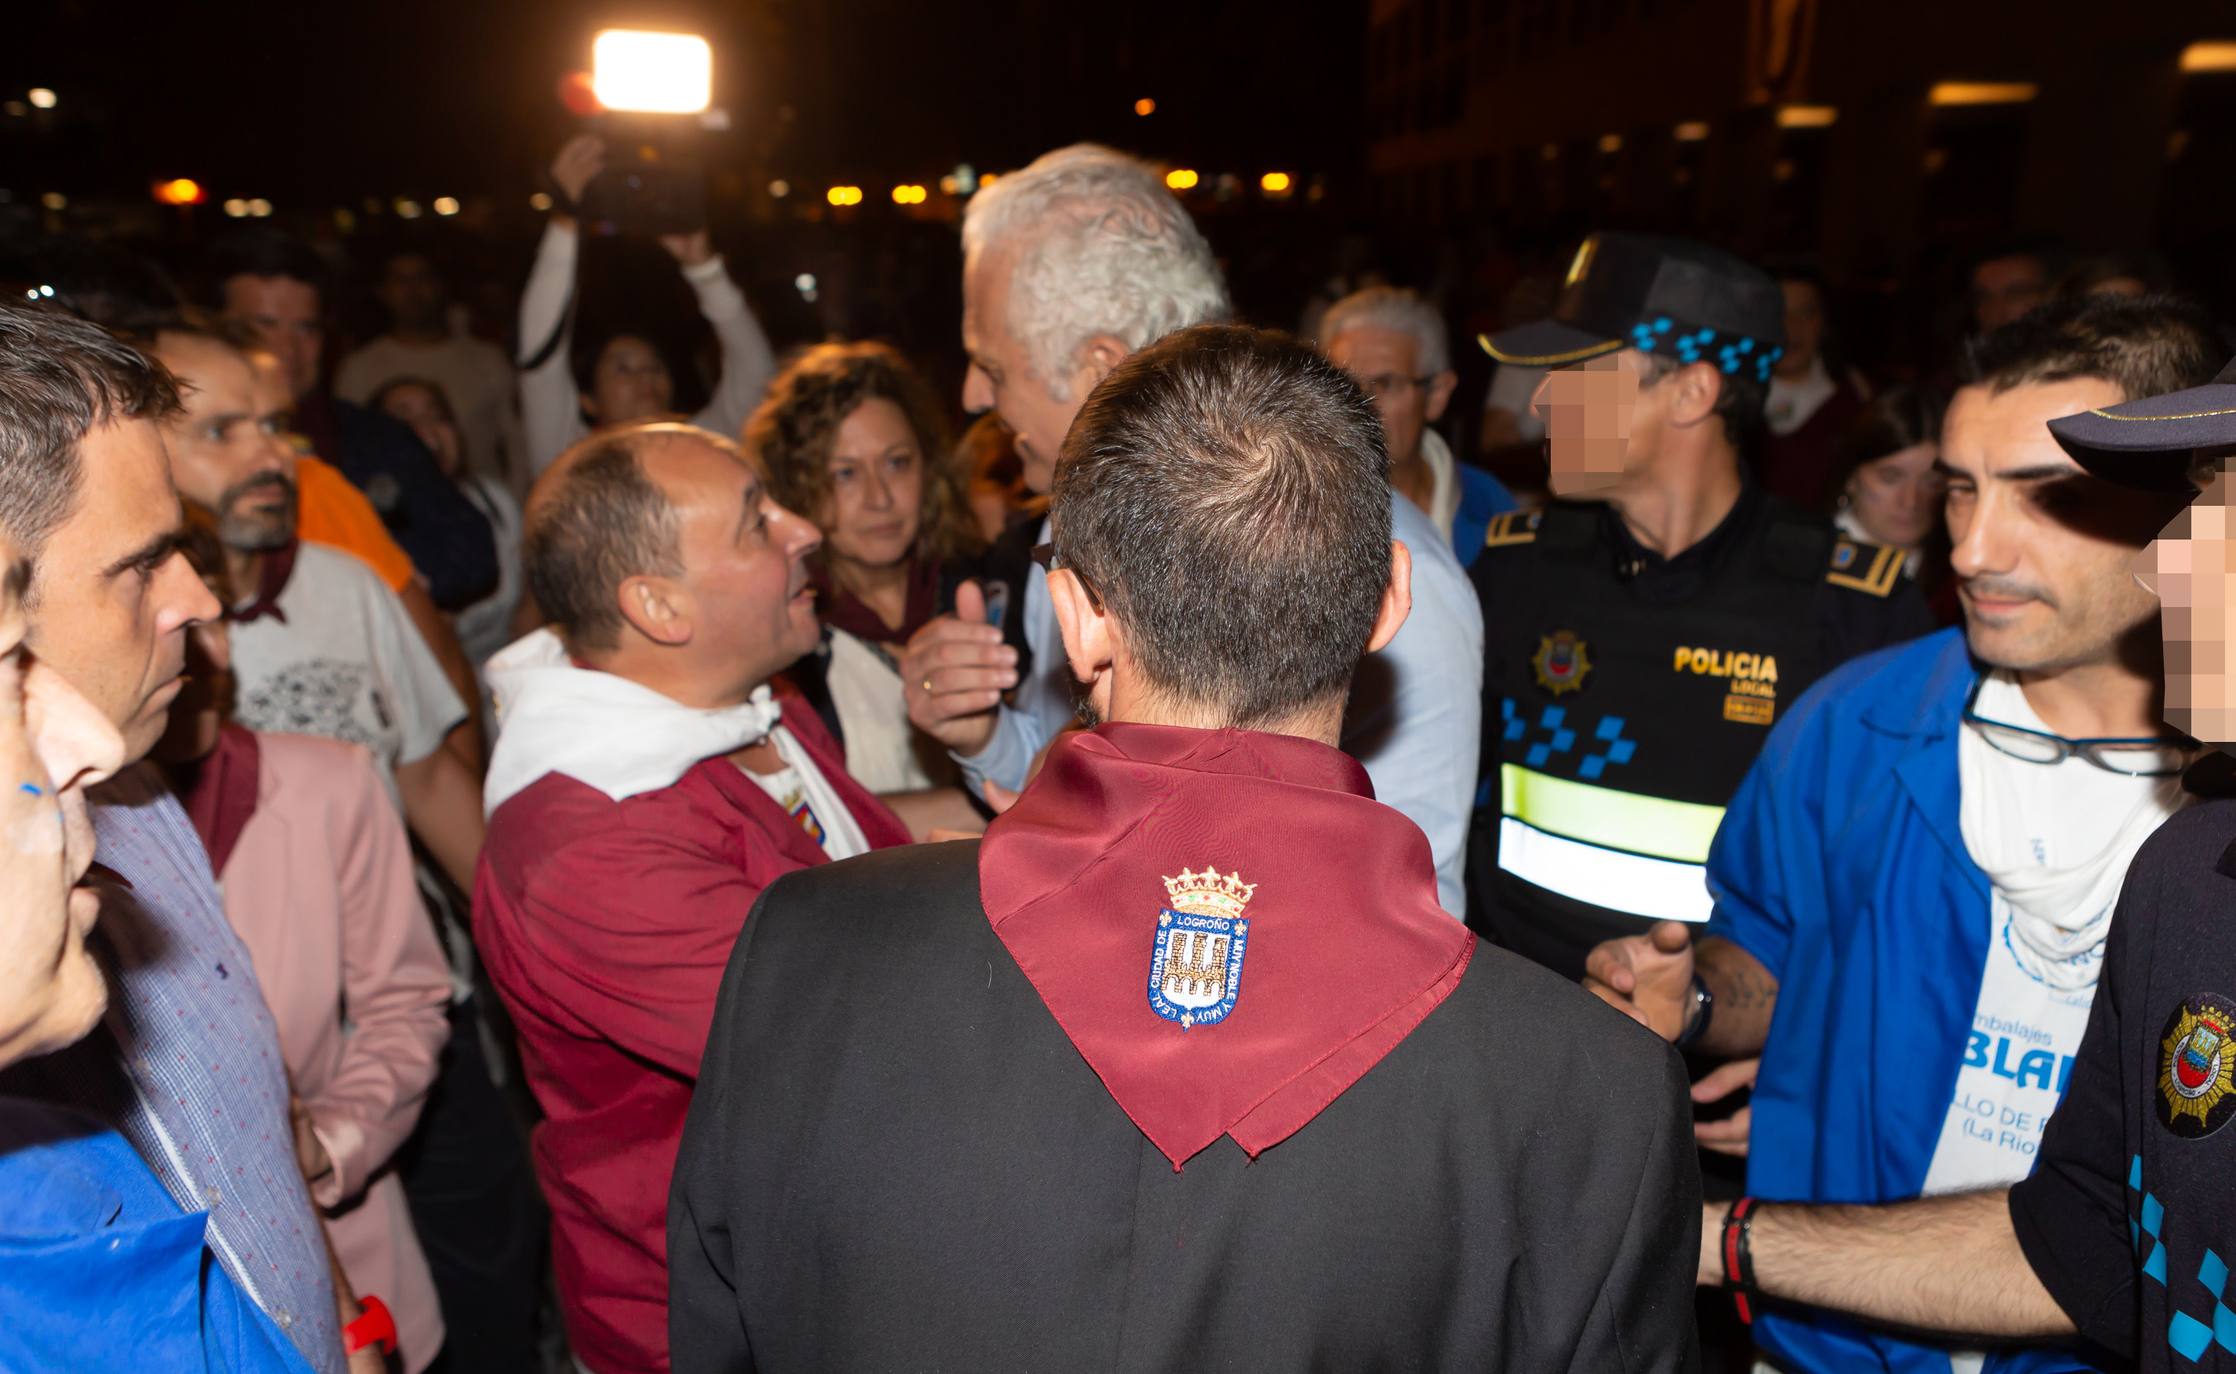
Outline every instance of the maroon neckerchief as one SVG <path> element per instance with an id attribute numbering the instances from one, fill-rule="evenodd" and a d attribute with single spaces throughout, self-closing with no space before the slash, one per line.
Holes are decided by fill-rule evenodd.
<path id="1" fill-rule="evenodd" d="M 282 624 L 287 623 L 285 615 L 278 606 L 278 600 L 291 577 L 300 541 L 291 540 L 283 548 L 266 553 L 263 557 L 255 596 L 248 604 L 228 611 L 226 619 L 233 624 L 247 624 L 267 616 Z"/>
<path id="2" fill-rule="evenodd" d="M 221 727 L 215 748 L 201 760 L 170 769 L 173 786 L 208 855 L 213 876 L 221 876 L 235 846 L 256 809 L 260 784 L 259 746 L 255 733 L 230 722 Z"/>
<path id="3" fill-rule="evenodd" d="M 872 644 L 904 644 L 926 623 L 938 614 L 939 568 L 930 559 L 912 558 L 908 568 L 906 604 L 902 625 L 889 628 L 874 609 L 839 587 L 826 568 L 819 564 L 812 570 L 820 614 L 825 623 Z"/>
<path id="4" fill-rule="evenodd" d="M 1110 723 L 1062 738 L 1015 807 L 991 823 L 979 859 L 982 902 L 994 930 L 1065 1032 L 1125 1112 L 1176 1168 L 1224 1133 L 1253 1157 L 1296 1132 L 1380 1061 L 1455 988 L 1473 953 L 1474 938 L 1439 906 L 1431 850 L 1418 826 L 1377 801 L 1361 765 L 1331 747 L 1288 735 Z M 1242 912 L 1246 939 L 1224 1018 L 1184 1026 L 1152 1005 L 1160 931 L 1185 927 L 1165 880 L 1209 868 L 1254 887 Z"/>

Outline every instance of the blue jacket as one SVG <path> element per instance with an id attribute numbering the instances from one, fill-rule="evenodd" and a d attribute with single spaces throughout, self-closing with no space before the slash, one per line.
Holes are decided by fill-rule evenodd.
<path id="1" fill-rule="evenodd" d="M 85 1374 L 160 1370 L 170 1374 L 309 1374 L 309 1366 L 288 1339 L 225 1273 L 208 1247 L 207 1213 L 183 1213 L 125 1139 L 88 1116 L 25 1099 L 0 1098 L 0 1197 L 7 1201 L 0 1223 L 0 1370 L 70 1370 Z"/>
<path id="2" fill-rule="evenodd" d="M 1461 492 L 1460 504 L 1455 515 L 1452 539 L 1454 551 L 1463 569 L 1471 567 L 1484 548 L 1490 522 L 1495 516 L 1518 508 L 1519 503 L 1498 478 L 1455 457 L 1453 467 Z"/>
<path id="3" fill-rule="evenodd" d="M 1956 732 L 1977 671 L 1958 628 L 1856 659 L 1810 688 L 1777 725 L 1729 807 L 1708 859 L 1708 880 L 1717 905 L 1707 930 L 1745 948 L 1780 980 L 1775 1010 L 1754 1092 L 1747 1188 L 1764 1199 L 1875 1204 L 1919 1195 L 1952 1097 L 1987 958 L 1991 888 L 1966 851 L 1960 828 Z M 1794 1374 L 1877 1370 L 1948 1374 L 1946 1353 L 1802 1308 L 1778 1307 L 1757 1319 L 1755 1338 Z M 1986 1363 L 1994 1373 L 2092 1369 L 2069 1353 L 2035 1350 L 2001 1353 Z"/>

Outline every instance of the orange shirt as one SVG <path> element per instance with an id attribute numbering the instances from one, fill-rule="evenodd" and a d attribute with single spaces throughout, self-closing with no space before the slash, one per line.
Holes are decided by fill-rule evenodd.
<path id="1" fill-rule="evenodd" d="M 400 592 L 416 578 L 416 572 L 406 552 L 392 539 L 368 498 L 335 468 L 306 453 L 297 458 L 298 536 L 303 540 L 342 550 L 368 564 L 392 590 Z"/>

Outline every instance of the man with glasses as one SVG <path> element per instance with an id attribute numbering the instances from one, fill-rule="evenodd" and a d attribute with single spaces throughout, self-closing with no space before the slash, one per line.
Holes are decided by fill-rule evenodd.
<path id="1" fill-rule="evenodd" d="M 1812 682 L 1849 658 L 1931 629 L 1922 601 L 1903 577 L 1900 552 L 1836 537 L 1825 517 L 1780 503 L 1747 480 L 1740 447 L 1761 423 L 1767 378 L 1782 349 L 1785 303 L 1776 283 L 1752 265 L 1696 242 L 1603 232 L 1581 245 L 1552 317 L 1502 332 L 1484 345 L 1503 364 L 1548 368 L 1533 403 L 1546 418 L 1553 502 L 1542 511 L 1494 518 L 1472 571 L 1484 619 L 1483 770 L 1468 870 L 1472 924 L 1508 947 L 1574 979 L 1597 942 L 1646 932 L 1656 920 L 1703 922 L 1712 910 L 1704 864 L 1724 808 L 1771 730 Z"/>
<path id="2" fill-rule="evenodd" d="M 1321 350 L 1330 360 L 1353 376 L 1374 401 L 1389 449 L 1391 486 L 1427 515 L 1451 545 L 1461 567 L 1469 567 L 1482 552 L 1490 519 L 1516 508 L 1515 498 L 1495 476 L 1480 468 L 1456 462 L 1448 444 L 1432 426 L 1444 416 L 1458 379 L 1450 364 L 1444 320 L 1433 305 L 1415 291 L 1375 285 L 1346 296 L 1327 311 L 1318 330 Z"/>
<path id="3" fill-rule="evenodd" d="M 2047 1120 L 2072 1079 L 2122 878 L 2141 844 L 2177 806 L 2192 742 L 2162 727 L 2156 602 L 2128 568 L 2186 498 L 2091 478 L 2058 444 L 2049 421 L 2202 382 L 2225 355 L 2208 320 L 2188 305 L 2163 299 L 2078 301 L 2045 308 L 1984 341 L 1944 423 L 1941 464 L 1965 626 L 1849 665 L 1812 690 L 1780 724 L 1734 800 L 1708 863 L 1717 910 L 1697 945 L 1676 925 L 1604 946 L 1589 961 L 1594 990 L 1668 1038 L 1718 1055 L 1762 1057 L 1753 1097 L 1749 1193 L 1823 1203 L 1882 1202 L 2007 1185 L 2033 1170 Z M 1804 1309 L 1775 1308 L 1755 1322 L 1756 1340 L 1785 1371 L 1980 1368 L 1982 1358 Z M 1744 1273 L 1753 1203 L 1746 1200 L 1714 1217 L 1712 1229 Z M 2071 1368 L 2070 1352 L 2001 1353 L 1994 1369 Z"/>

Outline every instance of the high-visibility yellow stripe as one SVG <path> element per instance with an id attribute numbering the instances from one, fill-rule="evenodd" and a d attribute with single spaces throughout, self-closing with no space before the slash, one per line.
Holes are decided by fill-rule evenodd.
<path id="1" fill-rule="evenodd" d="M 1502 813 L 1547 834 L 1566 837 L 1594 845 L 1691 864 L 1704 863 L 1724 812 L 1724 807 L 1657 798 L 1578 781 L 1556 778 L 1511 763 L 1501 766 Z"/>
<path id="2" fill-rule="evenodd" d="M 1500 868 L 1515 877 L 1575 901 L 1649 919 L 1706 922 L 1713 913 L 1713 901 L 1705 882 L 1705 867 L 1598 847 L 1542 832 L 1510 817 L 1501 820 L 1498 859 Z"/>

